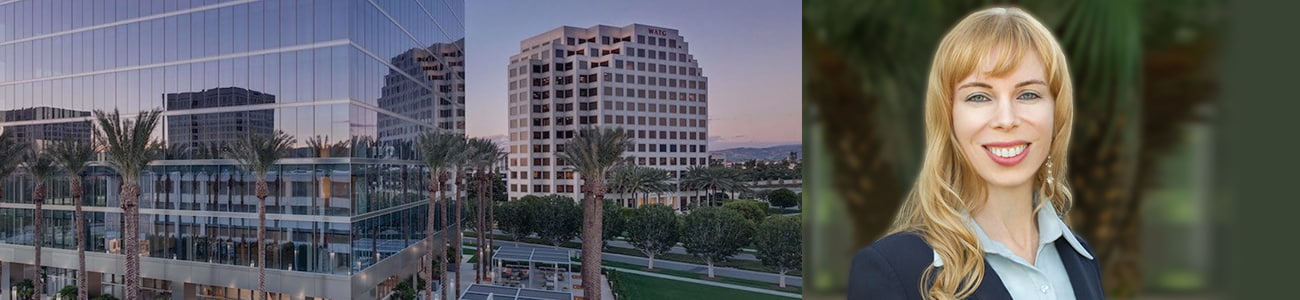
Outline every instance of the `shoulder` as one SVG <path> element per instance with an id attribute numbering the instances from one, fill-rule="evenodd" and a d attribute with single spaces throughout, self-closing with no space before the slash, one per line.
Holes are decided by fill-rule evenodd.
<path id="1" fill-rule="evenodd" d="M 933 262 L 933 250 L 919 235 L 909 232 L 902 232 L 889 235 L 856 252 L 851 267 L 848 288 L 848 299 L 920 299 L 919 291 L 921 275 Z"/>

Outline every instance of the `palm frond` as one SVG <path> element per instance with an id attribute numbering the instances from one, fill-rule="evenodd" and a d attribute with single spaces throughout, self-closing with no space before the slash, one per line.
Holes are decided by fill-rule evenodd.
<path id="1" fill-rule="evenodd" d="M 43 182 L 51 178 L 59 169 L 54 160 L 47 151 L 36 149 L 27 152 L 24 156 L 23 168 L 38 182 Z"/>
<path id="2" fill-rule="evenodd" d="M 76 139 L 64 139 L 50 144 L 48 151 L 60 168 L 67 172 L 69 176 L 78 176 L 88 167 L 91 162 L 95 161 L 96 146 L 93 141 L 87 141 Z"/>
<path id="3" fill-rule="evenodd" d="M 103 141 L 107 164 L 121 175 L 124 182 L 133 183 L 138 183 L 139 177 L 150 162 L 156 158 L 158 144 L 151 142 L 151 135 L 162 115 L 162 109 L 154 109 L 140 114 L 135 120 L 122 118 L 120 112 L 115 109 L 111 114 L 100 110 L 93 111 L 98 125 L 95 130 L 98 138 Z"/>
<path id="4" fill-rule="evenodd" d="M 633 143 L 633 139 L 620 128 L 610 128 L 589 127 L 580 130 L 578 135 L 565 146 L 565 151 L 557 155 L 573 166 L 573 170 L 592 179 L 603 179 L 607 170 L 622 160 L 621 156 Z"/>
<path id="5" fill-rule="evenodd" d="M 460 134 L 447 131 L 438 130 L 436 131 L 422 133 L 417 137 L 416 144 L 421 160 L 432 170 L 436 171 L 445 169 L 456 165 L 456 158 L 463 153 L 464 136 Z"/>
<path id="6" fill-rule="evenodd" d="M 6 177 L 16 170 L 21 161 L 21 154 L 26 152 L 30 144 L 19 141 L 10 131 L 0 132 L 0 178 Z"/>
<path id="7" fill-rule="evenodd" d="M 228 157 L 237 160 L 244 170 L 253 174 L 259 179 L 263 179 L 278 160 L 287 156 L 296 140 L 282 131 L 277 131 L 269 136 L 253 134 L 232 144 L 230 149 L 227 153 Z"/>

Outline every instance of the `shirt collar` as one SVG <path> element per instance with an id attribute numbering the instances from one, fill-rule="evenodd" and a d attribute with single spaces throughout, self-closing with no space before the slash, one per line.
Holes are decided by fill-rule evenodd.
<path id="1" fill-rule="evenodd" d="M 1039 239 L 1040 247 L 1053 243 L 1058 239 L 1062 237 L 1082 256 L 1091 260 L 1095 258 L 1085 249 L 1071 230 L 1057 214 L 1051 203 L 1047 202 L 1036 214 L 1039 228 Z M 1011 251 L 1000 243 L 990 239 L 968 214 L 963 214 L 965 224 L 976 234 L 985 253 L 1002 255 L 1010 257 L 1014 256 Z M 941 267 L 943 262 L 937 251 L 933 251 L 933 267 Z"/>

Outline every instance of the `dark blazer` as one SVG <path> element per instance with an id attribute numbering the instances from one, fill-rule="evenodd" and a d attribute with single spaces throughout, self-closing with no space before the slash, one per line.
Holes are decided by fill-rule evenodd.
<path id="1" fill-rule="evenodd" d="M 920 289 L 921 273 L 934 262 L 934 250 L 920 237 L 913 233 L 896 233 L 882 239 L 859 251 L 854 255 L 849 278 L 847 298 L 851 300 L 878 299 L 923 299 Z M 1067 271 L 1076 299 L 1104 299 L 1098 261 L 1082 256 L 1064 238 L 1060 238 L 1054 244 Z M 1012 299 L 1000 278 L 986 261 L 984 278 L 969 299 Z M 1076 235 L 1081 245 L 1090 253 L 1096 254 L 1087 242 Z"/>

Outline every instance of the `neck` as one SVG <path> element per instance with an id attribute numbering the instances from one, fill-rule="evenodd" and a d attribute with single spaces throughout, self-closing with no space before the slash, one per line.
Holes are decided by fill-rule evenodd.
<path id="1" fill-rule="evenodd" d="M 972 217 L 991 239 L 1018 244 L 1037 240 L 1037 231 L 1036 220 L 1033 209 L 1033 190 L 1030 182 L 1021 185 L 1008 187 L 988 186 L 985 200 L 974 212 Z"/>

